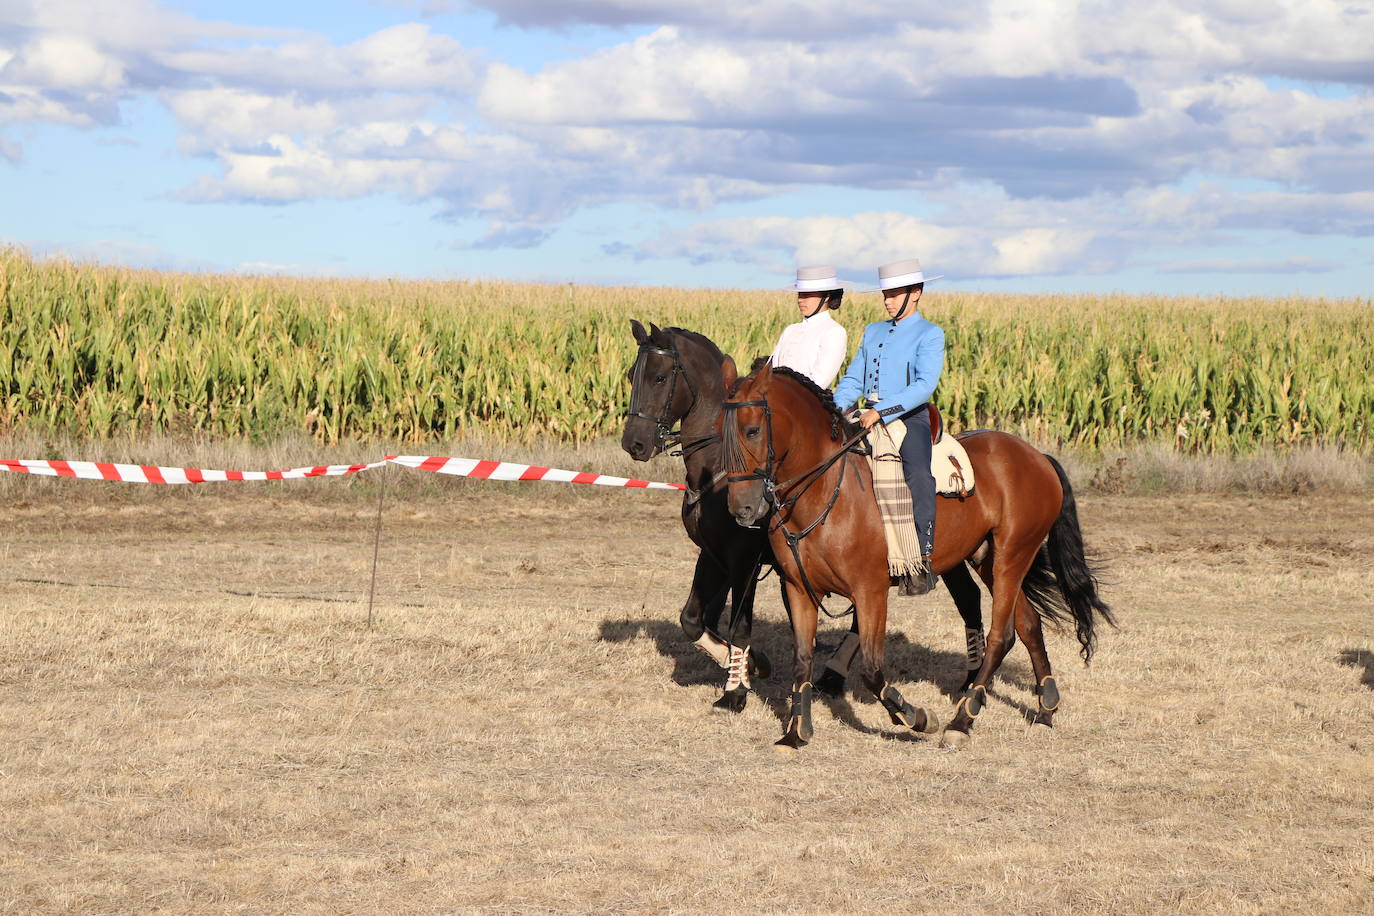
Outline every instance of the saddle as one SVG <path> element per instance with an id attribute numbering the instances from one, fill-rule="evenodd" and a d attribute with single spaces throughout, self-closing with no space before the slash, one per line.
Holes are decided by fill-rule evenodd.
<path id="1" fill-rule="evenodd" d="M 931 404 L 928 408 L 931 426 L 932 448 L 931 473 L 936 482 L 936 491 L 939 496 L 966 498 L 974 491 L 974 471 L 966 451 L 958 436 L 944 436 L 943 421 L 935 405 Z"/>

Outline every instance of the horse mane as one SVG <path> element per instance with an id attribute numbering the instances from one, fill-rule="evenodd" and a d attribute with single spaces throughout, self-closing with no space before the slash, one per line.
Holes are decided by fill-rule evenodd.
<path id="1" fill-rule="evenodd" d="M 772 371 L 776 374 L 780 374 L 793 379 L 814 396 L 820 404 L 832 418 L 832 430 L 842 431 L 846 434 L 851 434 L 858 429 L 845 417 L 843 412 L 834 400 L 833 393 L 829 390 L 821 387 L 809 377 L 789 367 L 775 367 Z"/>
<path id="2" fill-rule="evenodd" d="M 669 327 L 661 330 L 669 337 L 676 335 L 684 337 L 703 348 L 718 364 L 723 364 L 727 356 L 710 338 L 698 332 L 679 327 Z"/>

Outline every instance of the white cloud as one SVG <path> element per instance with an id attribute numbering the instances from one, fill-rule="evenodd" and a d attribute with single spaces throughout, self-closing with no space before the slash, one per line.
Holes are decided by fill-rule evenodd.
<path id="1" fill-rule="evenodd" d="M 1254 259 L 1205 259 L 1168 263 L 1157 266 L 1159 271 L 1167 273 L 1277 273 L 1282 274 L 1328 272 L 1346 266 L 1337 261 L 1302 257 L 1272 260 Z"/>
<path id="2" fill-rule="evenodd" d="M 1158 249 L 1237 243 L 1242 232 L 1294 230 L 1311 235 L 1374 236 L 1374 191 L 1332 195 L 1313 193 L 1237 193 L 1213 184 L 1190 191 L 1138 191 L 1119 196 L 1103 194 L 1066 201 L 1014 200 L 999 192 L 942 191 L 930 196 L 941 208 L 926 218 L 893 211 L 864 212 L 850 216 L 750 217 L 702 221 L 682 230 L 667 230 L 632 251 L 638 258 L 684 258 L 700 264 L 722 261 L 754 265 L 764 272 L 780 272 L 793 263 L 823 262 L 844 265 L 872 265 L 918 256 L 929 270 L 957 278 L 1107 273 L 1133 266 L 1150 266 Z M 1155 268 L 1165 272 L 1310 272 L 1328 268 L 1323 260 L 1297 257 L 1282 259 L 1283 268 L 1265 269 L 1261 260 L 1191 259 Z"/>
<path id="3" fill-rule="evenodd" d="M 933 28 L 948 28 L 977 19 L 987 5 L 980 0 L 958 5 L 932 0 L 850 0 L 841 4 L 828 0 L 752 0 L 746 4 L 729 0 L 702 0 L 686 4 L 672 0 L 563 0 L 557 4 L 539 0 L 470 0 L 472 4 L 495 12 L 502 21 L 524 27 L 561 27 L 578 24 L 613 26 L 669 24 L 686 26 L 706 34 L 809 40 L 891 32 L 895 24 L 914 20 Z"/>
<path id="4" fill-rule="evenodd" d="M 5 79 L 21 83 L 34 83 L 50 89 L 67 90 L 112 90 L 124 84 L 124 68 L 118 59 L 103 52 L 90 40 L 75 34 L 53 33 L 40 35 L 21 47 L 4 65 Z"/>
<path id="5" fill-rule="evenodd" d="M 411 21 L 341 44 L 319 34 L 205 21 L 147 0 L 13 0 L 0 8 L 0 126 L 44 122 L 86 127 L 118 123 L 120 103 L 147 93 L 163 101 L 182 128 L 177 148 L 212 164 L 182 195 L 193 200 L 293 201 L 384 193 L 439 203 L 442 216 L 488 218 L 486 234 L 458 244 L 481 248 L 537 245 L 577 209 L 620 200 L 703 213 L 729 201 L 756 201 L 810 185 L 915 191 L 939 210 L 928 221 L 886 212 L 809 219 L 707 220 L 690 232 L 653 239 L 638 251 L 710 260 L 792 256 L 876 263 L 916 248 L 973 276 L 1112 270 L 1131 261 L 1134 249 L 1184 237 L 1203 243 L 1256 225 L 1316 235 L 1374 235 L 1374 39 L 1369 0 L 1093 0 L 986 0 L 965 5 L 904 0 L 770 0 L 685 4 L 656 0 L 473 0 L 521 27 L 654 25 L 651 33 L 530 71 L 488 56 L 427 24 Z M 1291 88 L 1273 79 L 1342 81 L 1339 97 Z M 23 150 L 0 137 L 0 156 L 18 162 Z M 1202 176 L 1216 180 L 1184 193 L 1173 186 Z"/>
<path id="6" fill-rule="evenodd" d="M 682 257 L 702 264 L 721 260 L 754 265 L 771 273 L 787 264 L 821 262 L 843 265 L 875 265 L 918 256 L 931 272 L 966 276 L 1036 275 L 1113 269 L 1121 265 L 1125 252 L 1105 261 L 1091 250 L 1099 237 L 1093 229 L 1015 225 L 987 226 L 974 221 L 939 218 L 925 219 L 899 212 L 879 211 L 844 217 L 744 217 L 699 223 L 683 231 L 666 233 L 639 248 L 640 257 Z"/>
<path id="7" fill-rule="evenodd" d="M 158 61 L 174 70 L 227 85 L 277 91 L 289 90 L 299 92 L 346 91 L 373 93 L 387 91 L 421 91 L 465 95 L 475 89 L 482 64 L 479 56 L 448 35 L 437 34 L 424 24 L 412 23 L 386 28 L 349 45 L 334 46 L 321 36 L 309 36 L 299 40 L 241 48 L 221 47 L 190 47 L 159 54 Z"/>

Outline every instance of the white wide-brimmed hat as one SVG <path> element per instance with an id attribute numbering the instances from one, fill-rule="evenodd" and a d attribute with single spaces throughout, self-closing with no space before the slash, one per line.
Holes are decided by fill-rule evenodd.
<path id="1" fill-rule="evenodd" d="M 878 268 L 878 286 L 874 289 L 865 291 L 885 291 L 942 279 L 944 275 L 929 276 L 925 275 L 918 259 L 910 259 L 892 263 Z"/>
<path id="2" fill-rule="evenodd" d="M 832 291 L 842 289 L 844 285 L 839 281 L 835 268 L 830 266 L 798 267 L 796 274 L 795 291 L 799 293 Z"/>

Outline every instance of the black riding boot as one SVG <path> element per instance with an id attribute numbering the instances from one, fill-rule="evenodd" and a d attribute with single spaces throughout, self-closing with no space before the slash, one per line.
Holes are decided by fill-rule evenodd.
<path id="1" fill-rule="evenodd" d="M 923 557 L 924 574 L 905 576 L 899 593 L 905 596 L 917 596 L 925 594 L 935 588 L 937 581 L 931 565 L 936 502 L 936 483 L 930 471 L 932 452 L 930 420 L 927 404 L 901 417 L 905 425 L 905 435 L 899 451 L 902 459 L 905 480 L 912 494 L 913 514 Z"/>

